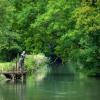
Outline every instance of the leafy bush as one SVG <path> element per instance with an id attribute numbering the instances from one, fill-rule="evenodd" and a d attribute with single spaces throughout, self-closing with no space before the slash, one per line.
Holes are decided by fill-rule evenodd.
<path id="1" fill-rule="evenodd" d="M 26 70 L 30 71 L 30 70 L 42 68 L 45 66 L 47 66 L 47 64 L 49 61 L 49 60 L 44 54 L 40 53 L 41 54 L 37 54 L 27 55 L 25 60 L 25 64 Z"/>

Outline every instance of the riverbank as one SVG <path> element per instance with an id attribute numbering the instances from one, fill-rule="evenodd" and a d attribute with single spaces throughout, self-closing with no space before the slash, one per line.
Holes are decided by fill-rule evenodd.
<path id="1" fill-rule="evenodd" d="M 45 77 L 49 70 L 48 71 L 48 67 L 49 59 L 43 54 L 33 54 L 31 55 L 27 55 L 25 59 L 24 68 L 24 69 L 27 73 L 28 74 L 33 74 L 34 73 L 38 75 L 39 79 L 39 80 L 44 77 Z M 0 65 L 0 72 L 7 72 L 11 71 L 9 72 L 16 70 L 16 60 L 14 60 L 10 62 L 1 62 Z M 1 78 L 0 79 L 2 79 L 2 76 L 0 76 Z"/>
<path id="2" fill-rule="evenodd" d="M 49 57 L 48 59 L 44 54 L 40 53 L 41 54 L 35 54 L 27 55 L 25 59 L 25 63 L 24 66 L 26 71 L 30 74 L 31 73 L 32 75 L 34 71 L 37 71 L 40 75 L 41 77 L 41 72 L 46 73 L 48 73 L 48 70 L 49 72 L 51 68 L 51 72 L 49 73 L 55 74 L 62 74 L 60 75 L 64 74 L 71 75 L 69 74 L 77 76 L 81 78 L 88 77 L 100 77 L 100 72 L 99 74 L 100 70 L 98 69 L 93 69 L 89 70 L 91 69 L 86 69 L 83 67 L 80 66 L 82 65 L 73 64 L 75 63 L 70 62 L 66 64 L 61 65 L 59 64 L 55 64 L 52 66 L 51 66 L 48 68 L 50 60 L 49 61 Z M 16 60 L 11 61 L 13 62 L 1 62 L 0 65 L 0 71 L 10 71 L 15 69 L 16 67 Z"/>
<path id="3" fill-rule="evenodd" d="M 38 68 L 45 66 L 46 66 L 49 61 L 49 60 L 44 54 L 40 53 L 41 54 L 34 54 L 28 55 L 26 56 L 24 66 L 27 71 L 29 71 L 33 69 Z M 1 70 L 4 71 L 8 71 L 15 68 L 16 67 L 16 60 L 18 62 L 18 57 L 17 60 L 16 59 L 10 62 L 0 62 L 0 72 Z"/>

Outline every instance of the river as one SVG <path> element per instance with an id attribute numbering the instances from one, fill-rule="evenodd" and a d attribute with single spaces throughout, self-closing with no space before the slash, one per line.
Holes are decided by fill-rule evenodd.
<path id="1" fill-rule="evenodd" d="M 10 81 L 8 82 L 1 82 L 0 85 L 0 100 L 99 100 L 100 98 L 100 79 L 92 78 L 88 78 L 80 79 L 73 76 L 63 75 L 47 75 L 45 78 L 37 80 L 37 78 L 35 78 L 32 76 L 27 78 L 25 82 L 20 82 L 14 83 Z"/>

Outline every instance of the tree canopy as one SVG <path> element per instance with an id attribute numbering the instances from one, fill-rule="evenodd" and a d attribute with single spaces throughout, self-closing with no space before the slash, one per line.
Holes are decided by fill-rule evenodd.
<path id="1" fill-rule="evenodd" d="M 28 54 L 29 53 L 35 52 L 36 53 L 42 52 L 43 53 L 47 56 L 54 60 L 59 58 L 63 63 L 64 63 L 70 60 L 74 62 L 79 62 L 84 65 L 85 68 L 99 68 L 100 66 L 100 56 L 99 58 L 100 52 L 100 1 L 98 0 L 0 0 L 0 59 L 9 61 L 13 59 L 19 53 L 23 50 L 26 50 Z"/>

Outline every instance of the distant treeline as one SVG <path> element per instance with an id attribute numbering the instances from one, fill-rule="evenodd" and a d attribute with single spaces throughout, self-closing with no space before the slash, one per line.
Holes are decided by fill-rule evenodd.
<path id="1" fill-rule="evenodd" d="M 0 59 L 3 60 L 9 61 L 13 59 L 17 56 L 17 54 L 21 52 L 22 50 L 26 50 L 28 54 L 29 53 L 35 52 L 36 53 L 43 53 L 54 61 L 56 61 L 64 63 L 70 60 L 74 62 L 78 62 L 82 64 L 84 67 L 89 69 L 94 68 L 100 68 L 100 1 L 98 0 L 0 0 Z"/>

